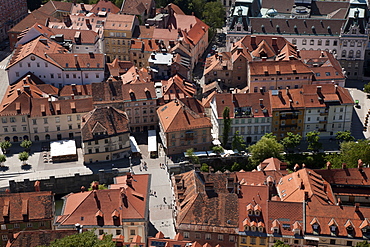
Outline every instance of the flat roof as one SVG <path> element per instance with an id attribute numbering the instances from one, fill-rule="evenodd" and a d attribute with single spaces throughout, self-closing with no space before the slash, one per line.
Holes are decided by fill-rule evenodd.
<path id="1" fill-rule="evenodd" d="M 154 130 L 148 130 L 148 152 L 153 152 L 157 151 L 157 146 L 156 131 Z"/>
<path id="2" fill-rule="evenodd" d="M 59 141 L 54 141 L 50 143 L 50 151 L 51 157 L 65 156 L 68 155 L 77 155 L 77 153 L 76 144 L 74 140 L 61 140 Z"/>

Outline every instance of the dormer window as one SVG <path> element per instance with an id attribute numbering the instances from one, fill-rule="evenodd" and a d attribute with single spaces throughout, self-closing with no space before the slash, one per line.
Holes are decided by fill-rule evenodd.
<path id="1" fill-rule="evenodd" d="M 245 225 L 244 228 L 245 231 L 249 231 L 249 226 L 247 225 Z"/>
<path id="2" fill-rule="evenodd" d="M 317 231 L 319 229 L 319 225 L 318 224 L 314 224 L 312 225 L 313 229 L 313 230 Z"/>
<path id="3" fill-rule="evenodd" d="M 330 228 L 331 232 L 335 232 L 337 228 L 335 225 L 334 225 L 330 226 Z"/>

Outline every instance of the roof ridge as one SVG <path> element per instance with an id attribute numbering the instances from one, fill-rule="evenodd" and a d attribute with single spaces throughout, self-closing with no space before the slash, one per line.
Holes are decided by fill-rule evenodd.
<path id="1" fill-rule="evenodd" d="M 77 210 L 83 203 L 92 193 L 94 191 L 89 191 L 87 192 L 79 192 L 82 193 L 88 193 L 88 195 L 81 201 L 77 207 L 75 207 L 73 211 L 69 214 L 68 213 L 68 217 L 67 215 L 61 223 L 60 221 L 60 225 L 64 223 L 70 216 L 74 214 L 74 212 L 78 211 Z M 65 210 L 64 205 L 63 206 L 63 210 Z M 73 196 L 76 193 L 72 193 Z M 67 199 L 68 201 L 68 196 Z M 63 216 L 62 214 L 61 216 Z M 71 194 L 70 195 L 71 197 Z"/>

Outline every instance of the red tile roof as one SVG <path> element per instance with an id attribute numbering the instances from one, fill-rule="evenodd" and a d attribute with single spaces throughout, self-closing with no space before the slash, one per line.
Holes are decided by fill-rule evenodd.
<path id="1" fill-rule="evenodd" d="M 79 223 L 85 225 L 94 226 L 98 226 L 96 214 L 100 211 L 104 222 L 104 226 L 118 226 L 122 224 L 122 221 L 139 220 L 147 221 L 149 212 L 148 203 L 148 194 L 150 179 L 150 174 L 141 174 L 137 175 L 116 177 L 116 184 L 111 185 L 110 189 L 89 191 L 80 193 L 70 194 L 65 197 L 65 203 L 63 209 L 62 216 L 57 219 L 56 223 L 60 226 L 67 226 L 74 227 L 74 224 Z M 119 217 L 115 219 L 115 214 L 111 213 L 116 211 L 119 213 Z M 127 184 L 131 180 L 132 185 Z"/>
<path id="2" fill-rule="evenodd" d="M 54 197 L 52 191 L 44 191 L 42 192 L 13 193 L 0 194 L 0 208 L 3 210 L 0 210 L 0 223 L 4 225 L 4 219 L 8 217 L 11 223 L 23 222 L 25 215 L 30 222 L 35 221 L 42 221 L 47 220 L 51 221 L 54 217 L 53 212 L 54 214 Z"/>
<path id="3" fill-rule="evenodd" d="M 250 63 L 249 62 L 250 71 L 250 75 L 253 76 L 265 76 L 267 71 L 268 76 L 269 75 L 290 75 L 294 76 L 294 74 L 313 74 L 311 70 L 300 60 L 291 60 L 287 61 L 254 61 Z"/>
<path id="4" fill-rule="evenodd" d="M 110 1 L 108 0 L 101 0 L 97 3 L 96 3 L 90 11 L 91 12 L 97 14 L 100 12 L 104 12 L 116 14 L 120 11 L 120 8 L 119 8 Z"/>
<path id="5" fill-rule="evenodd" d="M 8 242 L 6 246 L 7 247 L 35 247 L 43 245 L 48 245 L 53 241 L 57 239 L 59 239 L 72 235 L 77 234 L 77 230 L 38 230 L 36 231 L 22 231 L 15 234 L 14 235 L 14 240 Z"/>
<path id="6" fill-rule="evenodd" d="M 115 58 L 112 62 L 113 63 L 107 63 L 108 68 L 111 76 L 116 77 L 117 77 L 125 73 L 132 67 L 133 67 L 133 63 L 130 61 L 121 61 L 117 59 L 119 58 Z"/>
<path id="7" fill-rule="evenodd" d="M 125 133 L 129 131 L 128 124 L 128 118 L 126 113 L 113 107 L 104 107 L 102 108 L 96 108 L 88 113 L 83 117 L 82 126 L 81 130 L 82 134 L 83 141 L 93 140 L 94 138 L 95 128 L 98 127 L 105 130 L 97 132 L 106 132 L 106 135 L 110 136 Z"/>
<path id="8" fill-rule="evenodd" d="M 194 98 L 186 98 L 174 100 L 162 106 L 157 109 L 157 113 L 160 121 L 166 133 L 171 132 L 183 130 L 197 129 L 202 128 L 211 128 L 212 126 L 211 122 L 209 117 L 204 117 L 204 109 L 200 102 Z"/>

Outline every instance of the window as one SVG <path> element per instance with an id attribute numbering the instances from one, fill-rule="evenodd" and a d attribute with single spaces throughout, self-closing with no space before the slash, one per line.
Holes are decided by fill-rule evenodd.
<path id="1" fill-rule="evenodd" d="M 184 238 L 189 238 L 189 232 L 184 232 Z"/>
<path id="2" fill-rule="evenodd" d="M 346 57 L 346 50 L 343 50 L 341 54 L 342 59 L 343 58 Z"/>
<path id="3" fill-rule="evenodd" d="M 2 118 L 2 123 L 7 123 L 7 118 L 2 117 L 4 118 Z"/>
<path id="4" fill-rule="evenodd" d="M 38 133 L 38 128 L 36 127 L 37 128 L 33 128 L 34 132 L 34 133 Z"/>
<path id="5" fill-rule="evenodd" d="M 42 119 L 44 120 L 44 124 L 48 124 L 48 119 L 46 118 Z"/>
<path id="6" fill-rule="evenodd" d="M 335 40 L 333 42 L 333 46 L 337 46 L 338 42 L 339 41 Z"/>
<path id="7" fill-rule="evenodd" d="M 310 45 L 314 45 L 314 40 L 310 40 Z"/>
<path id="8" fill-rule="evenodd" d="M 352 246 L 352 241 L 347 241 L 347 245 L 346 243 L 347 246 Z"/>
<path id="9" fill-rule="evenodd" d="M 224 241 L 224 236 L 222 234 L 218 234 L 218 241 Z"/>
<path id="10" fill-rule="evenodd" d="M 2 235 L 2 240 L 5 241 L 3 242 L 8 241 L 8 236 L 6 235 Z"/>
<path id="11" fill-rule="evenodd" d="M 195 233 L 195 237 L 196 239 L 200 239 L 201 238 L 201 234 L 199 233 Z"/>
<path id="12" fill-rule="evenodd" d="M 265 245 L 266 243 L 266 239 L 264 238 L 260 238 L 260 245 Z"/>
<path id="13" fill-rule="evenodd" d="M 235 236 L 229 235 L 229 242 L 234 242 L 235 240 Z"/>
<path id="14" fill-rule="evenodd" d="M 17 223 L 15 223 L 14 226 L 14 228 L 20 228 L 20 225 Z"/>
<path id="15" fill-rule="evenodd" d="M 72 128 L 72 124 L 69 124 L 68 126 L 71 131 Z"/>
<path id="16" fill-rule="evenodd" d="M 33 227 L 33 223 L 29 222 L 27 223 L 27 227 Z"/>
<path id="17" fill-rule="evenodd" d="M 205 239 L 208 240 L 212 239 L 211 238 L 211 234 L 210 233 L 206 233 L 205 235 Z"/>
<path id="18" fill-rule="evenodd" d="M 254 237 L 250 237 L 250 244 L 255 245 L 256 243 L 256 238 Z"/>
<path id="19" fill-rule="evenodd" d="M 42 227 L 45 226 L 45 222 L 40 222 L 39 225 L 40 226 Z"/>
<path id="20" fill-rule="evenodd" d="M 6 230 L 6 225 L 4 224 L 1 225 L 1 230 Z"/>
<path id="21" fill-rule="evenodd" d="M 37 120 L 36 119 L 32 119 L 33 125 L 37 125 Z"/>
<path id="22" fill-rule="evenodd" d="M 121 230 L 116 230 L 116 235 L 121 235 Z"/>
<path id="23" fill-rule="evenodd" d="M 71 115 L 67 115 L 67 120 L 68 122 L 72 121 L 72 116 Z"/>
<path id="24" fill-rule="evenodd" d="M 69 74 L 66 74 L 66 78 L 69 79 Z"/>
<path id="25" fill-rule="evenodd" d="M 14 72 L 16 73 L 16 77 L 19 77 L 20 76 L 19 72 Z"/>
<path id="26" fill-rule="evenodd" d="M 308 40 L 304 39 L 302 41 L 302 45 L 306 45 L 307 41 Z"/>
<path id="27" fill-rule="evenodd" d="M 49 127 L 43 127 L 45 128 L 45 132 L 48 132 L 49 131 Z"/>
<path id="28" fill-rule="evenodd" d="M 99 78 L 100 77 L 98 73 L 96 73 L 96 78 Z"/>
<path id="29" fill-rule="evenodd" d="M 60 126 L 56 126 L 56 130 L 59 131 L 60 131 Z"/>
<path id="30" fill-rule="evenodd" d="M 343 47 L 347 47 L 347 41 L 343 41 Z"/>
<path id="31" fill-rule="evenodd" d="M 325 42 L 326 47 L 327 46 L 330 46 L 330 40 L 327 39 Z"/>
<path id="32" fill-rule="evenodd" d="M 16 117 L 10 117 L 10 122 L 14 123 L 16 121 L 15 118 Z"/>
<path id="33" fill-rule="evenodd" d="M 335 245 L 336 244 L 336 240 L 334 239 L 330 239 L 330 243 L 331 245 Z"/>
<path id="34" fill-rule="evenodd" d="M 354 54 L 354 52 L 355 51 L 351 50 L 350 49 L 348 57 L 351 58 L 353 58 Z"/>
<path id="35" fill-rule="evenodd" d="M 318 45 L 322 45 L 322 40 L 318 40 Z"/>
<path id="36" fill-rule="evenodd" d="M 356 52 L 356 58 L 360 58 L 361 56 L 361 51 L 359 50 L 357 51 Z"/>
<path id="37" fill-rule="evenodd" d="M 99 153 L 99 148 L 95 148 L 95 153 Z"/>
<path id="38" fill-rule="evenodd" d="M 330 76 L 332 74 L 329 72 L 325 72 L 326 77 L 327 76 Z"/>
<path id="39" fill-rule="evenodd" d="M 130 235 L 136 235 L 136 231 L 134 229 L 130 229 Z"/>
<path id="40" fill-rule="evenodd" d="M 99 235 L 103 235 L 104 233 L 104 232 L 101 228 L 99 231 Z"/>

